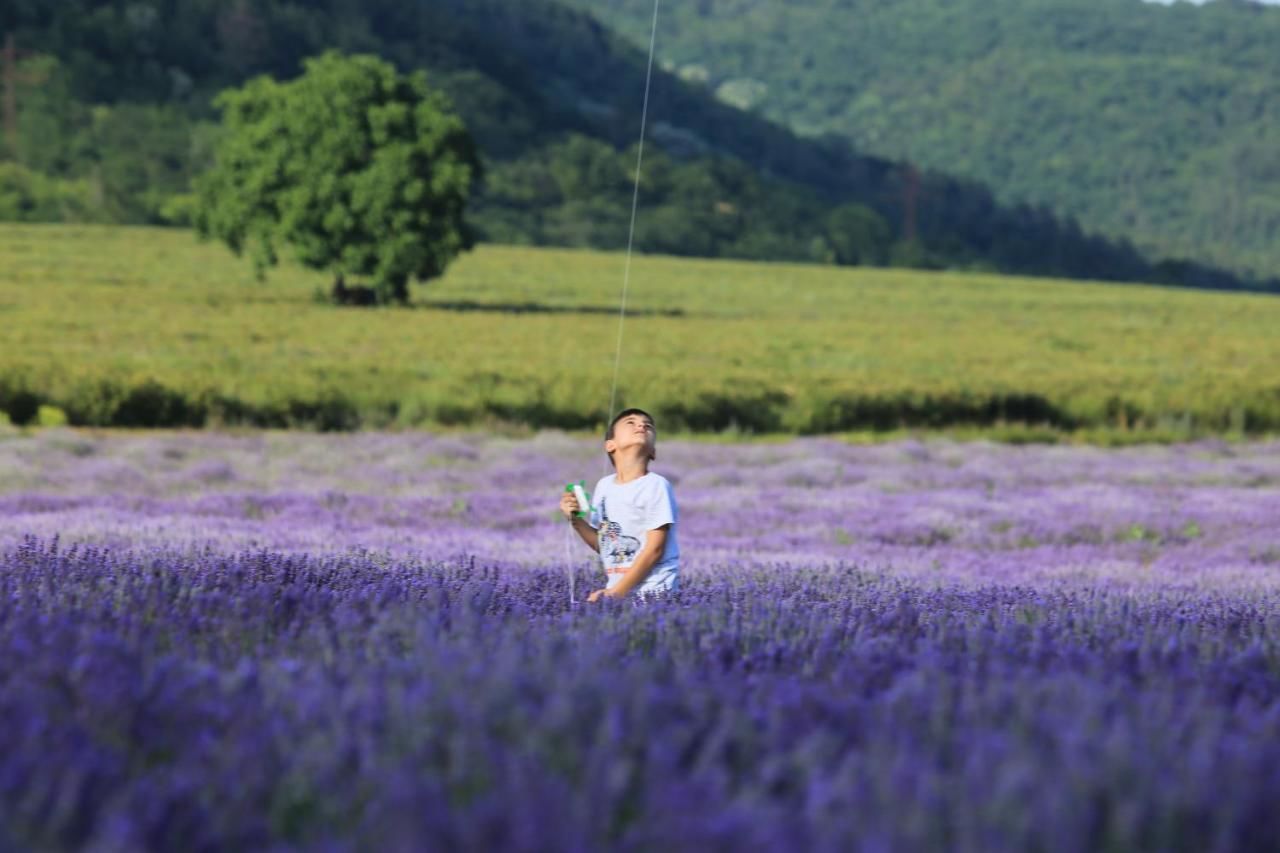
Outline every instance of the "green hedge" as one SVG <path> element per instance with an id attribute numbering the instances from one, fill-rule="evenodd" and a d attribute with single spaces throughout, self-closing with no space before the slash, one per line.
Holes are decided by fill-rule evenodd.
<path id="1" fill-rule="evenodd" d="M 1180 435 L 1230 432 L 1253 435 L 1280 432 L 1280 392 L 1220 409 L 1194 412 L 1146 409 L 1136 401 L 1113 395 L 1102 401 L 1055 401 L 1034 393 L 840 393 L 827 396 L 810 392 L 802 400 L 779 390 L 753 388 L 647 402 L 665 431 L 819 434 L 853 431 L 888 432 L 905 429 L 997 428 L 1014 425 L 1061 433 L 1085 430 L 1156 431 Z M 593 430 L 605 421 L 603 407 L 585 409 L 552 401 L 534 385 L 525 398 L 514 398 L 509 388 L 502 394 L 420 394 L 410 399 L 361 399 L 334 389 L 310 396 L 284 394 L 264 400 L 243 399 L 210 390 L 172 388 L 150 378 L 134 382 L 100 379 L 73 384 L 67 393 L 49 393 L 32 384 L 29 376 L 0 376 L 0 409 L 15 426 L 36 425 L 41 407 L 60 409 L 71 426 L 141 428 L 236 426 L 327 431 L 435 426 L 477 426 L 505 423 L 534 428 Z"/>

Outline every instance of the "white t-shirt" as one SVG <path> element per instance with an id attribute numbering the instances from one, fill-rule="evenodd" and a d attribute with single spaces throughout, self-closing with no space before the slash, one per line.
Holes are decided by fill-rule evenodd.
<path id="1" fill-rule="evenodd" d="M 592 509 L 590 524 L 598 530 L 601 558 L 608 576 L 607 589 L 619 583 L 643 546 L 649 531 L 669 524 L 663 553 L 637 590 L 641 593 L 674 591 L 678 589 L 679 549 L 677 540 L 678 510 L 671 484 L 661 475 L 652 472 L 622 485 L 616 484 L 616 474 L 600 479 L 591 497 Z"/>

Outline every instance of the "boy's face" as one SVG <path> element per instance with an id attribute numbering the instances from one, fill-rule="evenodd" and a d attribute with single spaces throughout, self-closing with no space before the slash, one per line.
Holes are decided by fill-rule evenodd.
<path id="1" fill-rule="evenodd" d="M 642 414 L 629 414 L 618 421 L 613 427 L 613 437 L 605 441 L 605 451 L 611 455 L 619 450 L 641 446 L 647 451 L 646 456 L 651 461 L 656 460 L 656 429 L 652 419 Z"/>

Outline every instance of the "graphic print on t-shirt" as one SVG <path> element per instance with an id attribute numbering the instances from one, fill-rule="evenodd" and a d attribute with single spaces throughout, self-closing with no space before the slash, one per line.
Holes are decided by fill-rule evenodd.
<path id="1" fill-rule="evenodd" d="M 628 565 L 632 562 L 641 545 L 640 541 L 634 537 L 624 535 L 620 524 L 609 520 L 607 512 L 606 499 L 602 498 L 600 502 L 601 524 L 599 531 L 600 551 L 602 560 L 607 568 Z"/>

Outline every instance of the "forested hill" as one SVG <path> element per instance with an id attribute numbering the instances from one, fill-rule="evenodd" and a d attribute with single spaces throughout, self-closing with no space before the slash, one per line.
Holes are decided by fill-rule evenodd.
<path id="1" fill-rule="evenodd" d="M 840 133 L 863 152 L 910 160 L 981 181 L 995 189 L 1001 202 L 1046 205 L 1092 230 L 1130 239 L 1150 255 L 1191 257 L 1269 276 L 1280 270 L 1280 7 L 1230 0 L 1201 5 L 1144 3 L 1139 0 L 789 0 L 785 4 L 752 0 L 664 3 L 659 53 L 674 71 L 731 101 L 808 134 Z M 570 0 L 647 46 L 653 6 L 652 0 Z"/>
<path id="2" fill-rule="evenodd" d="M 488 174 L 473 215 L 485 239 L 503 242 L 616 248 L 625 244 L 637 128 L 646 56 L 591 17 L 548 0 L 129 0 L 12 0 L 0 7 L 0 32 L 14 35 L 21 51 L 17 145 L 0 164 L 0 218 L 183 223 L 189 215 L 190 179 L 209 164 L 218 127 L 210 99 L 219 91 L 261 73 L 287 78 L 299 73 L 301 60 L 329 48 L 382 55 L 406 70 L 422 67 L 455 101 L 483 149 Z M 999 206 L 984 186 L 854 153 L 843 139 L 809 140 L 715 98 L 705 87 L 662 72 L 654 82 L 651 134 L 655 147 L 647 158 L 637 245 L 644 251 L 706 256 L 988 269 L 1022 273 L 1219 287 L 1253 286 L 1280 290 L 1280 282 L 1244 279 L 1204 265 L 1139 253 L 1122 241 L 1105 240 L 1033 206 Z"/>

